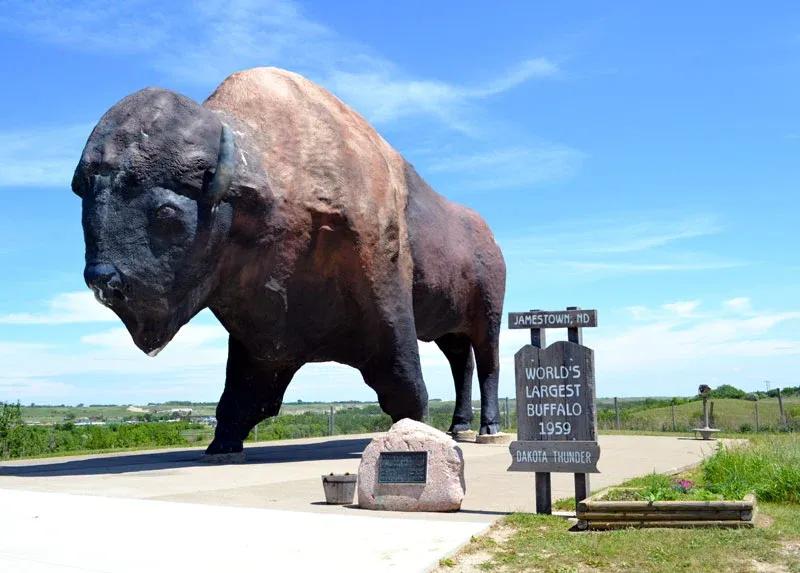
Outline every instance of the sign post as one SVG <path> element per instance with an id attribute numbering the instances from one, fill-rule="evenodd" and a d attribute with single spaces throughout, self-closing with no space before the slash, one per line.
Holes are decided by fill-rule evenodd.
<path id="1" fill-rule="evenodd" d="M 576 307 L 568 307 L 566 311 L 535 311 L 509 314 L 509 328 L 527 328 L 531 330 L 531 344 L 523 347 L 515 354 L 515 370 L 518 419 L 518 440 L 509 445 L 513 463 L 507 470 L 536 472 L 536 513 L 552 513 L 550 472 L 570 472 L 575 474 L 575 490 L 576 504 L 590 495 L 589 474 L 598 472 L 596 465 L 600 451 L 597 442 L 595 396 L 594 351 L 582 345 L 582 328 L 597 326 L 596 310 L 581 310 Z M 568 329 L 568 341 L 559 341 L 547 347 L 545 341 L 545 328 L 563 327 Z"/>

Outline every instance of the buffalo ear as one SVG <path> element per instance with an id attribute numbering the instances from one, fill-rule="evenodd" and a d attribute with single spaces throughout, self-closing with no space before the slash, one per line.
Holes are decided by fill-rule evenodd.
<path id="1" fill-rule="evenodd" d="M 229 191 L 234 177 L 236 163 L 235 154 L 235 140 L 233 132 L 228 126 L 223 123 L 221 131 L 217 164 L 213 178 L 208 189 L 208 198 L 212 206 L 216 205 L 225 198 Z"/>

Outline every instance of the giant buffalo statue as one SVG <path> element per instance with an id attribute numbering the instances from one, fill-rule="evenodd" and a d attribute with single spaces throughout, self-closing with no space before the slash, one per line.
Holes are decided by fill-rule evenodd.
<path id="1" fill-rule="evenodd" d="M 367 384 L 376 391 L 382 409 L 395 421 L 406 417 L 421 420 L 427 408 L 427 394 L 421 373 L 417 339 L 436 342 L 451 364 L 457 399 L 451 430 L 467 429 L 472 419 L 471 390 L 474 351 L 481 393 L 481 434 L 498 432 L 498 343 L 505 284 L 505 262 L 488 226 L 477 214 L 438 195 L 364 119 L 323 88 L 294 73 L 272 68 L 259 68 L 233 74 L 201 105 L 169 90 L 148 88 L 126 97 L 110 109 L 91 132 L 71 184 L 81 199 L 86 251 L 85 280 L 98 299 L 121 318 L 139 349 L 153 356 L 200 310 L 208 306 L 230 334 L 225 387 L 217 408 L 218 427 L 207 454 L 240 453 L 244 438 L 256 423 L 278 413 L 286 387 L 297 370 L 306 362 L 335 361 L 358 368 Z"/>

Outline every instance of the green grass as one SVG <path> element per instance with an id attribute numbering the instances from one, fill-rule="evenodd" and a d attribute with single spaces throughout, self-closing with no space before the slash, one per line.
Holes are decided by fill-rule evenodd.
<path id="1" fill-rule="evenodd" d="M 796 434 L 772 436 L 760 436 L 754 439 L 746 446 L 723 446 L 710 458 L 701 465 L 702 478 L 708 489 L 726 496 L 742 496 L 753 491 L 760 501 L 800 503 L 800 436 Z"/>
<path id="2" fill-rule="evenodd" d="M 759 497 L 759 514 L 756 528 L 739 530 L 717 529 L 632 529 L 603 532 L 572 532 L 563 518 L 530 514 L 513 514 L 502 520 L 486 535 L 476 538 L 447 564 L 448 569 L 458 570 L 459 563 L 479 561 L 479 570 L 508 572 L 537 571 L 550 573 L 596 571 L 602 572 L 633 571 L 649 573 L 702 572 L 800 571 L 800 458 L 800 436 L 794 433 L 755 437 L 748 446 L 721 449 L 702 465 L 684 475 L 708 490 L 738 499 L 753 490 Z M 672 476 L 647 475 L 627 481 L 623 486 L 658 491 L 672 484 Z M 574 509 L 574 499 L 556 501 L 555 508 Z"/>
<path id="3" fill-rule="evenodd" d="M 447 567 L 457 571 L 459 562 L 477 553 L 489 558 L 478 567 L 485 571 L 558 573 L 592 571 L 612 572 L 623 571 L 650 573 L 672 573 L 686 571 L 694 573 L 747 572 L 756 570 L 756 564 L 782 565 L 785 569 L 762 569 L 773 571 L 800 571 L 800 553 L 795 549 L 800 541 L 800 507 L 793 505 L 762 504 L 762 523 L 771 522 L 770 526 L 746 530 L 704 529 L 683 530 L 675 529 L 641 530 L 633 529 L 617 531 L 578 533 L 570 532 L 563 518 L 530 514 L 513 514 L 494 527 L 500 530 L 511 529 L 510 537 L 498 540 L 491 534 L 475 538 L 461 553 L 449 559 L 455 564 L 448 563 Z"/>
<path id="4" fill-rule="evenodd" d="M 732 399 L 714 399 L 714 414 L 713 427 L 735 432 L 752 432 L 755 428 L 755 401 Z M 668 431 L 672 429 L 672 416 L 670 406 L 626 412 L 622 411 L 622 427 L 629 430 L 663 430 Z M 678 430 L 685 431 L 702 424 L 702 401 L 693 401 L 675 406 L 675 421 Z M 780 425 L 779 406 L 776 398 L 766 398 L 758 401 L 759 415 L 759 425 L 761 429 L 777 429 Z M 800 429 L 800 400 L 796 397 L 786 397 L 784 401 L 785 412 L 791 424 L 796 424 Z"/>
<path id="5" fill-rule="evenodd" d="M 53 425 L 73 419 L 87 418 L 109 422 L 119 422 L 143 416 L 143 413 L 129 411 L 127 405 L 74 406 L 46 405 L 40 406 L 22 405 L 21 409 L 22 417 L 25 423 L 36 425 Z M 194 416 L 214 416 L 216 404 L 192 404 L 191 406 Z M 152 404 L 152 405 L 139 406 L 151 413 L 158 411 L 164 411 L 174 408 L 185 407 L 172 404 Z"/>

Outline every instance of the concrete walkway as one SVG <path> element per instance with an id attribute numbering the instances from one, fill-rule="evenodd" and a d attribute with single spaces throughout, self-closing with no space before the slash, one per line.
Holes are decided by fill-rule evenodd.
<path id="1" fill-rule="evenodd" d="M 152 570 L 243 570 L 258 567 L 325 568 L 331 571 L 424 571 L 508 511 L 534 511 L 533 475 L 505 471 L 511 461 L 507 446 L 462 444 L 466 466 L 467 494 L 461 512 L 449 514 L 374 512 L 347 506 L 325 506 L 320 475 L 331 472 L 357 472 L 360 454 L 372 436 L 362 436 L 271 442 L 249 446 L 247 464 L 215 467 L 199 463 L 200 450 L 186 449 L 4 463 L 0 470 L 0 571 L 138 571 L 146 567 Z M 714 443 L 669 437 L 643 436 L 601 436 L 600 474 L 592 476 L 592 489 L 599 489 L 651 471 L 666 471 L 692 464 L 713 451 Z M 569 497 L 574 493 L 571 474 L 553 474 L 553 498 Z"/>

